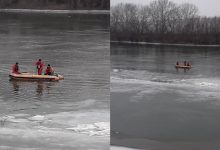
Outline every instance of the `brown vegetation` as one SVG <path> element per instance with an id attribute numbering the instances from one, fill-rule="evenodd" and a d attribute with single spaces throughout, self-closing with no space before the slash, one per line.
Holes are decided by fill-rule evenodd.
<path id="1" fill-rule="evenodd" d="M 202 17 L 198 15 L 198 9 L 195 5 L 187 3 L 178 5 L 168 0 L 157 0 L 152 2 L 146 6 L 139 6 L 132 4 L 119 4 L 111 8 L 111 40 L 122 41 L 148 42 L 173 43 L 178 43 L 182 44 L 186 43 L 191 44 L 220 44 L 220 17 Z"/>
<path id="2" fill-rule="evenodd" d="M 0 0 L 0 8 L 4 8 L 23 9 L 68 9 L 73 10 L 78 9 L 97 10 L 109 10 L 110 6 L 110 0 Z"/>

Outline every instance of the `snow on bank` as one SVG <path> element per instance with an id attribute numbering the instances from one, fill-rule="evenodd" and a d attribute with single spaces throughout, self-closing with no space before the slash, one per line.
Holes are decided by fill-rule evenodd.
<path id="1" fill-rule="evenodd" d="M 146 45 L 150 45 L 165 46 L 179 46 L 183 47 L 181 46 L 188 47 L 220 47 L 220 45 L 207 45 L 193 44 L 179 44 L 165 43 L 158 43 L 144 42 L 139 42 L 125 41 L 111 41 L 111 43 L 118 43 L 127 44 L 131 44 Z"/>
<path id="2" fill-rule="evenodd" d="M 108 14 L 111 12 L 108 10 L 47 10 L 31 9 L 0 9 L 0 12 L 7 12 L 22 13 L 49 13 L 64 14 L 70 14 L 68 13 L 77 14 Z"/>

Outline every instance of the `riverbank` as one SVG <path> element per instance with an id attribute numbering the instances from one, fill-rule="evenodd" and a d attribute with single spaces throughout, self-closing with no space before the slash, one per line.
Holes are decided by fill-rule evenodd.
<path id="1" fill-rule="evenodd" d="M 163 46 L 179 46 L 184 47 L 182 46 L 187 47 L 220 47 L 220 45 L 204 45 L 200 44 L 202 45 L 198 44 L 181 44 L 165 43 L 158 43 L 144 42 L 140 42 L 124 41 L 111 41 L 111 43 L 114 43 L 127 44 L 143 45 L 148 45 Z"/>
<path id="2" fill-rule="evenodd" d="M 30 0 L 0 0 L 0 9 L 38 9 L 61 10 L 109 10 L 110 8 L 110 1 L 108 0 L 94 0 L 90 1 L 74 0 Z"/>
<path id="3" fill-rule="evenodd" d="M 5 12 L 20 13 L 31 13 L 29 12 L 34 13 L 53 13 L 66 14 L 70 13 L 75 14 L 108 14 L 111 12 L 108 10 L 51 10 L 47 9 L 49 10 L 32 9 L 0 9 L 0 12 Z"/>

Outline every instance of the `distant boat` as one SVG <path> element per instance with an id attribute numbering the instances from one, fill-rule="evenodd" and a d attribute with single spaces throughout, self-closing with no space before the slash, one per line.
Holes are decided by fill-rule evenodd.
<path id="1" fill-rule="evenodd" d="M 187 66 L 183 65 L 175 65 L 175 68 L 179 69 L 177 68 L 184 69 L 191 69 L 192 67 L 192 65 Z"/>
<path id="2" fill-rule="evenodd" d="M 24 73 L 24 72 L 20 74 L 10 73 L 9 75 L 10 79 L 15 80 L 21 80 L 36 81 L 56 81 L 63 80 L 64 78 L 63 76 L 58 74 L 56 75 L 39 75 L 31 73 Z"/>

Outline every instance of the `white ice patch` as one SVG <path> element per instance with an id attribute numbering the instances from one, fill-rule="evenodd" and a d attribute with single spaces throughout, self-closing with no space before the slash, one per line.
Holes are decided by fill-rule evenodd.
<path id="1" fill-rule="evenodd" d="M 113 72 L 119 72 L 119 69 L 113 69 Z"/>
<path id="2" fill-rule="evenodd" d="M 108 122 L 97 122 L 99 123 L 89 124 L 80 124 L 75 127 L 71 128 L 66 128 L 69 130 L 70 130 L 80 133 L 86 134 L 90 136 L 109 136 L 110 134 L 110 123 Z"/>
<path id="3" fill-rule="evenodd" d="M 38 115 L 28 118 L 29 120 L 34 121 L 41 121 L 45 120 L 45 116 L 39 115 Z"/>
<path id="4" fill-rule="evenodd" d="M 128 148 L 129 147 L 116 146 L 112 146 L 111 145 L 110 150 L 139 150 L 141 149 Z"/>
<path id="5" fill-rule="evenodd" d="M 194 83 L 197 85 L 203 87 L 213 87 L 214 88 L 220 86 L 218 84 L 210 82 L 202 81 L 204 82 L 200 82 Z"/>

